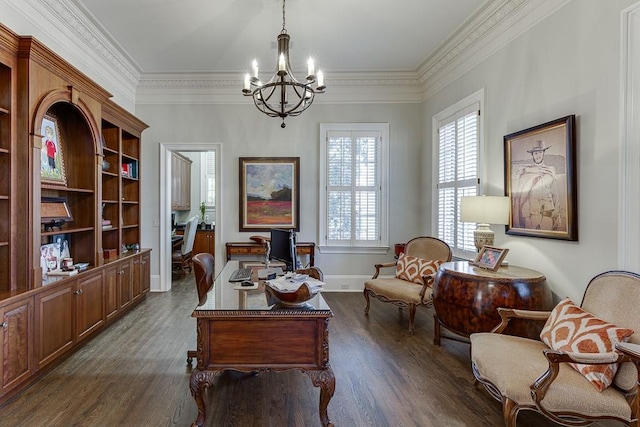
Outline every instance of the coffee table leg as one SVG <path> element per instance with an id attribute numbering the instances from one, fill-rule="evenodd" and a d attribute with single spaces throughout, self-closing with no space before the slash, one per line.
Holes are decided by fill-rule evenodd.
<path id="1" fill-rule="evenodd" d="M 327 369 L 312 371 L 304 371 L 311 379 L 314 386 L 316 387 L 320 387 L 320 392 L 319 413 L 322 424 L 325 427 L 334 427 L 334 424 L 329 419 L 327 409 L 329 403 L 335 391 L 335 377 L 330 365 Z"/>
<path id="2" fill-rule="evenodd" d="M 192 373 L 190 379 L 190 390 L 198 408 L 198 413 L 196 421 L 192 425 L 192 427 L 203 427 L 206 417 L 206 408 L 205 401 L 203 396 L 205 387 L 211 387 L 215 378 L 218 373 L 217 371 L 201 371 L 196 368 Z"/>

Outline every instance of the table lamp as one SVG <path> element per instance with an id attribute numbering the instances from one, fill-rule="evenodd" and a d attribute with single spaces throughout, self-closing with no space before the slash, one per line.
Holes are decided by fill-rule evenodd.
<path id="1" fill-rule="evenodd" d="M 506 196 L 463 196 L 461 200 L 460 216 L 462 222 L 473 222 L 477 223 L 477 228 L 474 232 L 474 244 L 479 252 L 485 245 L 492 246 L 494 241 L 494 232 L 489 228 L 489 224 L 508 224 L 510 208 L 510 198 Z"/>

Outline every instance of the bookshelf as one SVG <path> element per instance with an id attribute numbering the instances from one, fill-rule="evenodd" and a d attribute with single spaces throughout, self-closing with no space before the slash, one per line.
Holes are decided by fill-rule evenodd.
<path id="1" fill-rule="evenodd" d="M 0 330 L 0 406 L 18 392 L 39 378 L 43 370 L 53 366 L 77 348 L 87 338 L 99 332 L 136 305 L 150 290 L 150 249 L 122 250 L 128 246 L 140 247 L 140 173 L 141 135 L 146 125 L 110 100 L 110 94 L 31 36 L 19 36 L 0 24 L 0 260 L 0 314 L 3 326 Z M 49 274 L 49 265 L 57 264 L 65 257 L 72 258 L 75 264 L 87 264 L 72 274 Z M 41 255 L 50 248 L 56 247 L 60 254 L 49 258 Z M 104 248 L 110 249 L 111 258 L 104 259 Z M 103 229 L 103 218 L 109 221 L 111 228 Z M 122 176 L 123 163 L 130 172 Z"/>

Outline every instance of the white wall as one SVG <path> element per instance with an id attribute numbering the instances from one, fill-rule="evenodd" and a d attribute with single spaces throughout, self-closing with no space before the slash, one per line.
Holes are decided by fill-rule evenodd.
<path id="1" fill-rule="evenodd" d="M 571 2 L 430 98 L 424 103 L 425 142 L 424 161 L 430 161 L 431 133 L 431 117 L 454 102 L 484 87 L 486 95 L 485 116 L 486 167 L 485 194 L 504 195 L 503 135 L 572 114 L 577 117 L 577 162 L 579 242 L 505 235 L 503 229 L 496 228 L 496 245 L 510 248 L 508 259 L 512 264 L 536 269 L 544 273 L 555 294 L 561 297 L 568 296 L 579 302 L 590 278 L 603 271 L 617 268 L 618 232 L 618 169 L 620 70 L 620 12 L 635 1 L 631 0 L 582 0 Z M 431 188 L 430 176 L 424 176 L 424 188 Z"/>
<path id="2" fill-rule="evenodd" d="M 486 90 L 485 133 L 487 166 L 485 180 L 487 194 L 503 194 L 503 135 L 570 114 L 577 115 L 579 242 L 509 236 L 497 229 L 496 244 L 510 248 L 509 262 L 541 270 L 558 296 L 567 295 L 579 300 L 588 281 L 595 274 L 618 266 L 618 218 L 625 216 L 618 209 L 618 165 L 620 130 L 620 12 L 638 0 L 573 0 L 443 88 L 437 73 L 425 82 L 428 98 L 422 105 L 409 103 L 370 104 L 322 104 L 322 98 L 300 117 L 289 119 L 285 130 L 280 129 L 278 120 L 264 117 L 250 104 L 218 105 L 171 105 L 172 97 L 180 101 L 178 96 L 168 92 L 162 105 L 136 103 L 136 115 L 151 126 L 143 135 L 142 245 L 152 248 L 152 274 L 156 283 L 159 275 L 159 228 L 153 225 L 160 217 L 160 189 L 159 144 L 222 143 L 220 206 L 222 220 L 216 228 L 222 242 L 248 239 L 250 233 L 238 233 L 238 156 L 301 156 L 302 209 L 300 239 L 315 241 L 317 232 L 318 142 L 319 124 L 323 122 L 389 122 L 391 134 L 391 190 L 390 243 L 404 241 L 416 235 L 431 233 L 431 118 L 437 112 L 481 88 Z M 101 48 L 96 52 L 87 43 L 59 31 L 68 27 L 51 23 L 54 15 L 37 0 L 0 0 L 2 22 L 18 33 L 35 36 L 114 94 L 116 102 L 131 110 L 136 71 Z M 371 275 L 373 262 L 391 259 L 391 253 L 385 257 L 318 254 L 317 263 L 330 275 L 343 279 Z M 354 99 L 353 89 L 338 86 L 327 90 L 337 92 L 337 99 Z M 63 18 L 76 16 L 73 7 L 58 12 Z M 81 26 L 75 32 L 85 34 L 94 28 Z M 513 28 L 506 28 L 505 33 L 518 32 Z M 467 70 L 465 63 L 457 71 Z"/>
<path id="3" fill-rule="evenodd" d="M 151 127 L 144 132 L 142 177 L 144 202 L 142 207 L 143 225 L 143 247 L 159 248 L 160 229 L 153 226 L 154 220 L 160 218 L 159 143 L 197 143 L 208 142 L 221 144 L 221 192 L 218 196 L 217 210 L 222 210 L 220 223 L 216 225 L 216 237 L 222 243 L 230 241 L 248 241 L 249 236 L 260 233 L 239 233 L 239 157 L 300 157 L 301 216 L 298 237 L 300 241 L 317 241 L 318 224 L 319 126 L 321 122 L 390 122 L 390 170 L 392 191 L 390 196 L 391 242 L 401 242 L 428 230 L 428 219 L 421 208 L 424 194 L 420 178 L 426 165 L 421 163 L 422 141 L 422 119 L 419 104 L 332 105 L 316 103 L 300 117 L 286 119 L 286 129 L 280 129 L 280 120 L 266 117 L 252 105 L 137 105 L 137 116 Z M 316 253 L 316 264 L 322 268 L 326 275 L 370 277 L 373 273 L 373 263 L 392 260 L 393 252 L 392 248 L 387 256 L 328 254 Z M 159 275 L 159 251 L 152 251 L 152 275 Z M 358 277 L 357 285 L 362 287 L 362 280 Z M 224 260 L 223 254 L 219 254 L 216 259 Z"/>

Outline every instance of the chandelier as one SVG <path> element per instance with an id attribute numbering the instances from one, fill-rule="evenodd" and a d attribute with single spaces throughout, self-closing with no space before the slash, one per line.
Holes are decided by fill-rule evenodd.
<path id="1" fill-rule="evenodd" d="M 253 76 L 247 73 L 244 78 L 243 95 L 252 96 L 255 106 L 262 112 L 270 117 L 282 117 L 281 127 L 285 129 L 284 119 L 289 116 L 298 116 L 312 104 L 316 93 L 324 93 L 325 87 L 322 71 L 315 72 L 314 60 L 309 59 L 307 65 L 307 75 L 304 82 L 300 82 L 294 77 L 289 60 L 289 45 L 290 37 L 285 28 L 285 0 L 283 0 L 282 15 L 283 24 L 282 29 L 277 38 L 278 52 L 277 71 L 266 84 L 259 81 L 257 60 L 253 59 L 252 68 Z"/>

